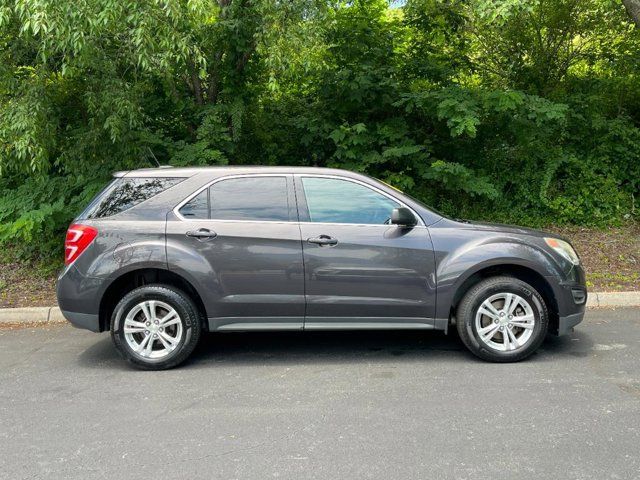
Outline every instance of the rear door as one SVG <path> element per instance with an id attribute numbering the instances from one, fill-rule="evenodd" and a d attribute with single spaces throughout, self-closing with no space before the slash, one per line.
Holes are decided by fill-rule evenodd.
<path id="1" fill-rule="evenodd" d="M 296 175 L 296 191 L 299 208 L 305 270 L 306 309 L 305 329 L 376 328 L 432 328 L 435 305 L 434 261 L 432 247 L 427 228 L 421 224 L 408 228 L 388 224 L 393 209 L 402 205 L 399 201 L 370 185 L 350 178 L 306 175 Z"/>
<path id="2" fill-rule="evenodd" d="M 200 285 L 211 329 L 229 330 L 238 329 L 302 329 L 305 306 L 301 241 L 293 188 L 293 178 L 289 175 L 266 174 L 262 175 L 244 175 L 220 178 L 188 198 L 176 208 L 175 213 L 167 222 L 167 254 L 170 267 L 181 270 L 185 276 L 191 276 Z"/>

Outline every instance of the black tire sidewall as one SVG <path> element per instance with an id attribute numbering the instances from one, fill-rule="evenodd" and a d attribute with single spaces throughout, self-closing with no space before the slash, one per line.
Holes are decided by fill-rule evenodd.
<path id="1" fill-rule="evenodd" d="M 137 288 L 125 295 L 115 308 L 111 320 L 111 337 L 118 350 L 127 361 L 139 367 L 150 369 L 163 369 L 170 368 L 184 361 L 194 348 L 200 333 L 200 327 L 197 309 L 189 297 L 179 290 L 162 285 L 150 285 Z M 167 356 L 156 359 L 144 358 L 134 352 L 126 341 L 123 326 L 126 316 L 130 310 L 140 303 L 149 300 L 155 300 L 163 302 L 175 309 L 179 316 L 183 329 L 183 334 L 178 347 Z"/>
<path id="2" fill-rule="evenodd" d="M 484 282 L 469 291 L 461 303 L 463 318 L 458 319 L 464 332 L 459 332 L 464 342 L 473 353 L 486 360 L 495 361 L 517 361 L 527 357 L 536 351 L 546 336 L 548 325 L 548 313 L 543 297 L 532 287 L 525 282 L 515 279 L 497 279 L 493 281 Z M 492 349 L 481 340 L 475 326 L 475 315 L 481 304 L 488 298 L 499 293 L 511 293 L 519 295 L 531 305 L 535 319 L 533 333 L 526 346 L 513 351 L 505 352 Z"/>

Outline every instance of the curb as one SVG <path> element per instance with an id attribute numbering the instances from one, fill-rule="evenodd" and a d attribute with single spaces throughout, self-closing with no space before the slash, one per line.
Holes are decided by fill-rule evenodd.
<path id="1" fill-rule="evenodd" d="M 640 291 L 630 291 L 628 292 L 592 292 L 588 293 L 587 308 L 609 307 L 635 307 L 640 306 Z"/>
<path id="2" fill-rule="evenodd" d="M 57 324 L 66 322 L 66 320 L 58 307 L 26 307 L 24 308 L 4 308 L 0 309 L 0 324 L 14 324 L 18 323 L 39 324 Z"/>
<path id="3" fill-rule="evenodd" d="M 0 324 L 55 324 L 66 323 L 66 319 L 63 316 L 59 308 L 57 307 L 37 307 L 15 308 L 0 308 Z M 616 307 L 640 307 L 640 291 L 631 291 L 629 292 L 590 292 L 588 295 L 587 308 Z"/>

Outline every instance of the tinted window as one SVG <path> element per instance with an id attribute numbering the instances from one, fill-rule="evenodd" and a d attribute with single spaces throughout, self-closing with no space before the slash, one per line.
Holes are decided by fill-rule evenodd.
<path id="1" fill-rule="evenodd" d="M 193 219 L 207 219 L 209 216 L 209 206 L 208 189 L 206 189 L 200 193 L 180 208 L 179 212 L 183 217 Z"/>
<path id="2" fill-rule="evenodd" d="M 365 186 L 345 180 L 307 177 L 302 179 L 311 222 L 330 223 L 376 224 L 383 224 L 389 220 L 393 209 L 399 207 L 398 203 L 379 193 Z"/>
<path id="3" fill-rule="evenodd" d="M 249 177 L 247 178 L 237 178 L 219 181 L 210 187 L 211 218 L 227 220 L 256 220 L 289 221 L 289 213 L 286 179 L 285 177 Z"/>
<path id="4" fill-rule="evenodd" d="M 85 218 L 98 218 L 110 216 L 124 211 L 156 195 L 183 180 L 182 178 L 146 178 L 132 177 L 130 178 L 121 178 L 114 181 L 102 192 L 98 195 L 85 211 L 82 216 Z"/>

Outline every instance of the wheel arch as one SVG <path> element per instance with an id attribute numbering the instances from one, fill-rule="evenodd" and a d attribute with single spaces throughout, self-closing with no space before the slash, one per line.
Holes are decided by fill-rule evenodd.
<path id="1" fill-rule="evenodd" d="M 484 279 L 496 276 L 510 276 L 516 278 L 529 284 L 537 290 L 543 298 L 546 304 L 550 315 L 549 322 L 550 332 L 557 328 L 558 322 L 558 303 L 551 285 L 544 275 L 532 268 L 521 264 L 509 263 L 500 263 L 483 267 L 476 270 L 467 272 L 459 281 L 460 282 L 455 289 L 450 305 L 449 316 L 450 320 L 455 318 L 457 308 L 460 302 L 467 291 L 475 285 Z"/>
<path id="2" fill-rule="evenodd" d="M 175 287 L 183 291 L 190 296 L 198 308 L 201 315 L 203 328 L 207 330 L 208 326 L 206 319 L 206 311 L 204 304 L 200 295 L 194 286 L 186 279 L 180 275 L 169 270 L 157 268 L 141 268 L 128 271 L 113 279 L 103 293 L 101 297 L 99 309 L 99 323 L 100 331 L 107 331 L 110 327 L 111 316 L 115 307 L 124 295 L 135 288 L 145 285 L 154 284 L 163 284 Z"/>

